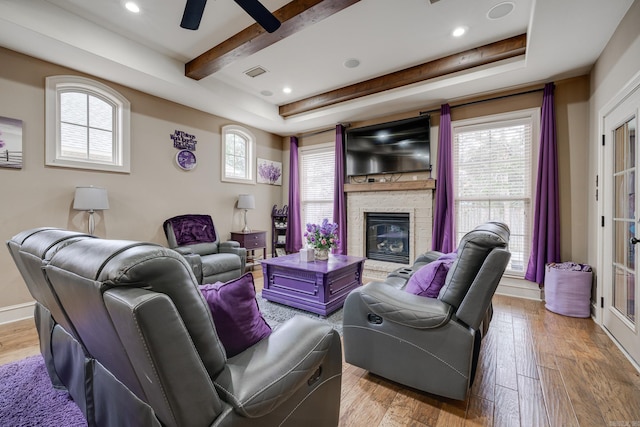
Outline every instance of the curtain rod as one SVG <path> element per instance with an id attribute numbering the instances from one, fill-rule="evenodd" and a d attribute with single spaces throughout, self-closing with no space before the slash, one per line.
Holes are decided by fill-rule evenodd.
<path id="1" fill-rule="evenodd" d="M 508 98 L 515 96 L 519 96 L 537 92 L 545 91 L 543 87 L 538 89 L 534 89 L 522 92 L 504 95 L 473 101 L 468 102 L 453 106 L 450 106 L 450 109 L 458 108 L 485 102 L 498 100 Z M 439 107 L 438 109 L 434 109 L 426 111 L 421 111 L 419 114 L 421 115 L 434 113 L 438 113 L 441 111 Z"/>
<path id="2" fill-rule="evenodd" d="M 336 128 L 334 127 L 330 128 L 315 131 L 298 135 L 299 138 L 301 138 L 313 136 L 317 135 L 331 131 L 335 131 Z"/>
<path id="3" fill-rule="evenodd" d="M 319 130 L 301 134 L 296 136 L 300 138 L 301 138 L 313 136 L 317 135 L 331 131 L 335 131 L 337 124 L 336 126 L 329 128 Z M 349 123 L 337 123 L 342 125 L 345 129 L 351 126 L 351 124 Z"/>

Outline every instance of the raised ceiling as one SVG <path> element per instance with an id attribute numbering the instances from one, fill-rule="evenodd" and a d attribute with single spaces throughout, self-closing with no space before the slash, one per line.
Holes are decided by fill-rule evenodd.
<path id="1" fill-rule="evenodd" d="M 589 71 L 633 1 L 569 0 L 542 1 L 528 0 L 442 0 L 432 3 L 427 0 L 360 0 L 340 11 L 249 55 L 238 58 L 214 73 L 197 81 L 185 76 L 185 64 L 253 24 L 252 20 L 233 0 L 208 0 L 199 30 L 191 31 L 179 27 L 184 1 L 136 0 L 142 12 L 134 16 L 123 7 L 124 0 L 0 0 L 0 45 L 39 58 L 66 66 L 229 119 L 283 135 L 293 134 L 331 126 L 339 122 L 348 122 L 435 106 L 444 101 L 585 74 Z M 515 56 L 322 107 L 309 109 L 282 117 L 281 107 L 343 88 L 511 38 L 526 34 L 526 52 Z M 493 19 L 487 15 L 496 5 L 506 10 L 511 2 L 514 11 L 501 19 Z M 262 0 L 268 10 L 275 11 L 288 4 L 288 0 Z M 467 27 L 467 34 L 458 39 L 450 35 L 456 26 Z M 267 71 L 255 78 L 244 73 L 257 67 Z M 361 65 L 351 69 L 344 65 L 349 59 L 357 59 Z M 281 92 L 285 86 L 293 88 L 289 95 Z"/>

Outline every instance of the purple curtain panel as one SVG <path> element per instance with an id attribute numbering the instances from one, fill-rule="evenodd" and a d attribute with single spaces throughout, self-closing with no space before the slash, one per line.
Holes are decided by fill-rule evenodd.
<path id="1" fill-rule="evenodd" d="M 286 231 L 286 243 L 285 248 L 287 252 L 292 253 L 298 252 L 302 247 L 302 231 L 300 215 L 300 195 L 298 151 L 298 141 L 297 137 L 290 137 L 290 168 L 289 191 L 288 206 L 289 204 L 289 212 L 288 223 Z"/>
<path id="2" fill-rule="evenodd" d="M 444 103 L 441 108 L 439 131 L 436 191 L 436 202 L 433 225 L 432 250 L 448 253 L 453 251 L 455 243 L 454 224 L 454 204 L 452 160 L 452 139 L 450 106 Z"/>
<path id="3" fill-rule="evenodd" d="M 339 244 L 333 253 L 347 255 L 347 230 L 346 207 L 346 202 L 344 190 L 344 182 L 345 178 L 344 167 L 344 126 L 339 124 L 336 128 L 335 155 L 335 175 L 333 216 L 333 220 L 338 226 L 338 234 Z"/>
<path id="4" fill-rule="evenodd" d="M 525 278 L 541 285 L 544 281 L 546 263 L 560 262 L 560 234 L 559 209 L 558 171 L 556 130 L 554 100 L 554 83 L 547 83 L 544 90 L 541 118 L 541 132 L 539 152 L 539 159 L 536 190 L 532 247 Z"/>

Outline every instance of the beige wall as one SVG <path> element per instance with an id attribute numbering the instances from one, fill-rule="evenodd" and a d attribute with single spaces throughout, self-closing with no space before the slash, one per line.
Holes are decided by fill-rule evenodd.
<path id="1" fill-rule="evenodd" d="M 620 93 L 625 86 L 640 72 L 640 9 L 640 0 L 636 0 L 632 5 L 620 24 L 593 68 L 591 74 L 591 92 L 589 116 L 590 129 L 589 136 L 589 147 L 587 188 L 589 193 L 588 202 L 588 225 L 585 229 L 588 233 L 588 262 L 596 267 L 598 263 L 599 250 L 597 241 L 600 221 L 598 209 L 598 204 L 595 199 L 595 181 L 600 163 L 601 147 L 601 138 L 599 126 L 602 119 L 601 110 Z M 603 282 L 601 277 L 597 281 L 598 285 Z"/>
<path id="2" fill-rule="evenodd" d="M 24 167 L 20 170 L 0 169 L 0 238 L 4 241 L 20 231 L 35 227 L 50 226 L 86 231 L 86 213 L 72 210 L 75 187 L 81 185 L 101 186 L 108 189 L 110 209 L 96 215 L 96 235 L 101 237 L 150 241 L 167 245 L 161 226 L 164 220 L 174 215 L 189 213 L 211 214 L 221 237 L 227 239 L 231 231 L 242 229 L 242 212 L 234 208 L 239 193 L 255 194 L 257 208 L 248 214 L 249 224 L 254 229 L 267 230 L 269 240 L 271 227 L 270 215 L 273 204 L 281 204 L 282 188 L 278 186 L 223 183 L 220 179 L 220 129 L 230 121 L 115 84 L 103 81 L 126 97 L 131 103 L 131 174 L 86 171 L 44 166 L 44 80 L 46 76 L 79 73 L 11 51 L 0 49 L 0 116 L 23 120 Z M 32 300 L 7 250 L 3 248 L 0 252 L 0 309 L 27 302 Z M 177 129 L 194 134 L 198 142 L 196 150 L 198 165 L 194 170 L 185 173 L 174 164 L 176 151 L 169 136 Z M 282 137 L 249 127 L 257 139 L 257 157 L 282 162 Z"/>
<path id="3" fill-rule="evenodd" d="M 588 181 L 587 164 L 588 153 L 589 85 L 589 76 L 556 81 L 555 100 L 558 147 L 560 193 L 561 239 L 561 256 L 563 261 L 587 262 L 587 237 L 585 230 L 587 223 L 586 207 L 590 188 L 584 184 Z M 472 98 L 454 103 L 451 112 L 453 121 L 503 113 L 525 109 L 542 107 L 542 91 L 536 92 L 458 107 L 454 106 L 482 99 Z M 439 113 L 431 113 L 431 126 L 433 177 L 436 178 L 437 144 L 439 121 Z M 351 126 L 358 127 L 416 116 L 420 111 L 413 111 L 408 113 L 391 115 L 373 121 L 353 122 Z M 300 138 L 300 146 L 306 146 L 334 140 L 333 135 L 329 133 L 306 138 Z M 524 88 L 520 90 L 494 94 L 490 98 L 498 97 L 543 87 L 540 85 L 534 88 Z M 427 106 L 422 111 L 439 110 L 439 106 Z M 287 149 L 284 156 L 288 156 Z"/>

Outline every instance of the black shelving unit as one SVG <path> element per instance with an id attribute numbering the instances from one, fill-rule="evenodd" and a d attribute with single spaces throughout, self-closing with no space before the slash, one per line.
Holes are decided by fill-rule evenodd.
<path id="1" fill-rule="evenodd" d="M 286 232 L 288 224 L 288 206 L 284 205 L 282 208 L 278 209 L 277 205 L 274 205 L 272 209 L 272 257 L 275 257 L 279 255 L 286 254 Z"/>

